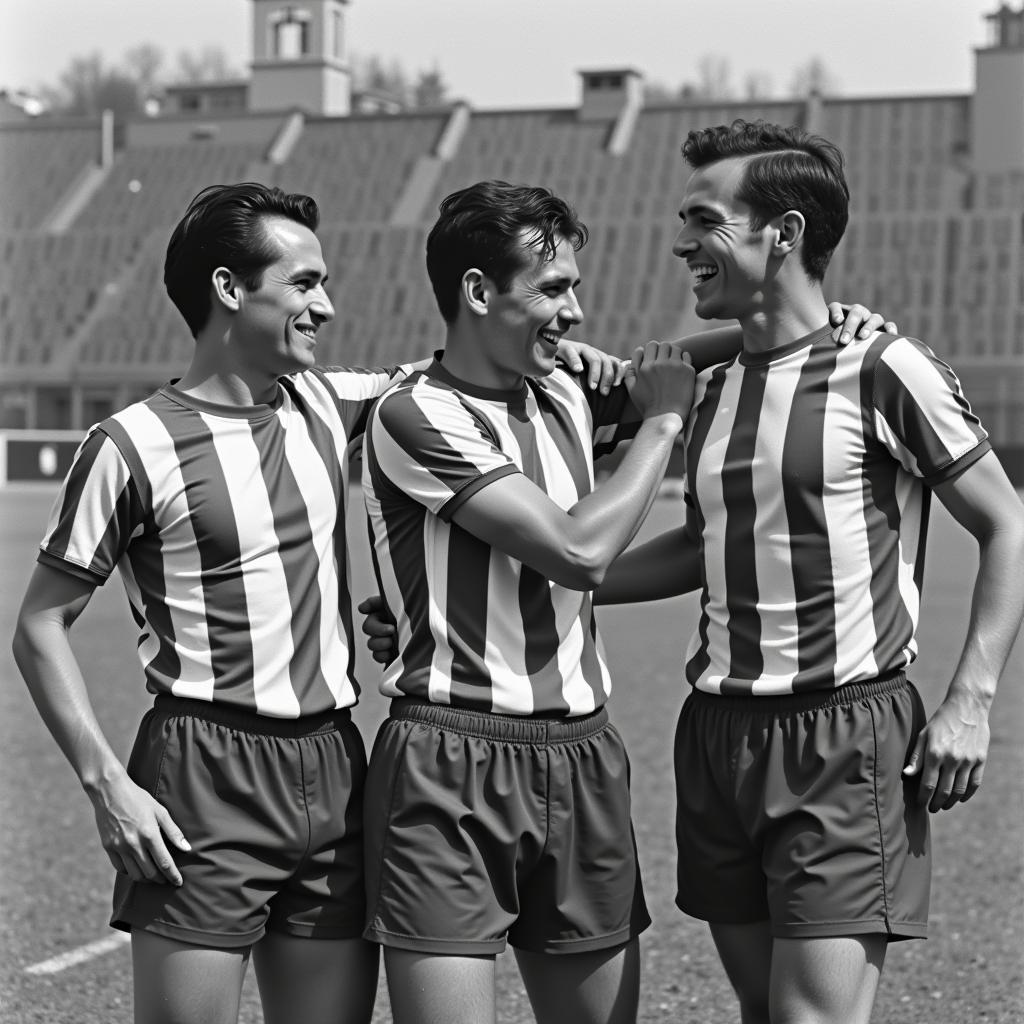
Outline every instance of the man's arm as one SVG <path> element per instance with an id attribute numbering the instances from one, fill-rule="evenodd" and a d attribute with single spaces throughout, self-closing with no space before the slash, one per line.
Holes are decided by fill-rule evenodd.
<path id="1" fill-rule="evenodd" d="M 640 602 L 665 599 L 694 591 L 700 587 L 700 557 L 698 545 L 691 539 L 685 525 L 667 531 L 625 552 L 617 558 L 607 572 L 602 583 L 594 592 L 593 599 L 596 605 Z"/>
<path id="2" fill-rule="evenodd" d="M 90 601 L 95 585 L 48 566 L 36 565 L 19 614 L 13 642 L 14 656 L 42 718 L 73 768 L 92 803 L 101 840 L 113 867 L 134 879 L 181 884 L 182 880 L 163 837 L 185 852 L 191 848 L 168 813 L 151 795 L 133 783 L 103 734 L 92 707 L 80 669 L 69 642 L 69 629 Z"/>
<path id="3" fill-rule="evenodd" d="M 981 784 L 990 736 L 988 717 L 995 691 L 1024 615 L 1024 509 L 996 456 L 990 451 L 954 479 L 934 486 L 934 491 L 956 520 L 978 540 L 980 559 L 972 596 L 969 625 L 962 653 L 943 702 L 921 732 L 904 774 L 920 776 L 919 800 L 934 812 L 970 798 Z"/>
<path id="4" fill-rule="evenodd" d="M 668 345 L 652 342 L 636 352 L 626 380 L 634 403 L 641 410 L 644 420 L 618 467 L 601 486 L 565 511 L 524 475 L 516 473 L 495 480 L 469 497 L 454 513 L 453 520 L 462 528 L 497 549 L 505 552 L 558 584 L 575 590 L 590 590 L 600 582 L 609 565 L 631 541 L 650 508 L 665 473 L 674 444 L 693 399 L 694 373 L 686 358 Z"/>

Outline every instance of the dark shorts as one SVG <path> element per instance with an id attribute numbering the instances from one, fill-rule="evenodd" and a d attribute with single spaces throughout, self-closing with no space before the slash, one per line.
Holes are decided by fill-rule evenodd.
<path id="1" fill-rule="evenodd" d="M 390 717 L 382 724 L 372 752 L 366 791 L 367 938 L 386 946 L 446 955 L 496 955 L 508 943 L 527 952 L 578 953 L 622 945 L 651 923 L 644 900 L 630 815 L 629 764 L 622 741 L 603 709 L 578 719 L 523 718 L 460 710 L 401 698 L 392 702 Z"/>
<path id="2" fill-rule="evenodd" d="M 678 907 L 692 916 L 715 923 L 736 924 L 770 920 L 774 936 L 788 938 L 883 934 L 892 939 L 926 936 L 930 881 L 929 812 L 916 804 L 916 781 L 906 782 L 901 772 L 925 719 L 916 689 L 901 675 L 845 686 L 834 692 L 775 697 L 722 697 L 693 691 L 683 706 L 675 738 L 675 766 L 677 793 Z"/>
<path id="3" fill-rule="evenodd" d="M 274 719 L 199 701 L 160 697 L 142 721 L 128 767 L 130 776 L 164 805 L 191 845 L 191 853 L 171 850 L 183 878 L 183 886 L 133 881 L 119 873 L 115 885 L 112 926 L 126 930 L 139 929 L 196 945 L 229 948 L 248 947 L 269 931 L 322 940 L 359 937 L 365 920 L 362 817 L 362 792 L 366 770 L 365 748 L 348 710 L 295 720 Z"/>

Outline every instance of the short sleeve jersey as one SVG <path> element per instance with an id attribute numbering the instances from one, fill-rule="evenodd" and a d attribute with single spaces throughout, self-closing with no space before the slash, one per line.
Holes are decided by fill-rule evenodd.
<path id="1" fill-rule="evenodd" d="M 356 702 L 345 512 L 348 473 L 346 447 L 363 432 L 372 403 L 403 371 L 330 369 L 308 371 L 282 379 L 274 403 L 242 408 L 199 401 L 169 385 L 93 427 L 82 443 L 56 502 L 40 550 L 39 561 L 100 585 L 118 567 L 138 631 L 138 653 L 150 692 L 227 704 L 272 717 L 294 718 L 352 706 Z"/>
<path id="2" fill-rule="evenodd" d="M 425 372 L 411 375 L 383 398 L 374 411 L 364 442 L 363 477 L 378 583 L 397 624 L 398 657 L 384 672 L 381 689 L 387 697 L 412 696 L 440 704 L 513 715 L 579 716 L 605 704 L 611 684 L 588 593 L 566 589 L 452 522 L 460 506 L 485 486 L 512 474 L 524 474 L 566 511 L 593 489 L 593 458 L 635 434 L 640 420 L 623 387 L 602 398 L 561 369 L 512 393 L 476 387 L 453 377 L 438 360 Z"/>
<path id="3" fill-rule="evenodd" d="M 699 625 L 687 651 L 686 678 L 693 686 L 708 693 L 770 695 L 830 688 L 902 669 L 917 655 L 916 632 L 922 584 L 931 485 L 952 478 L 991 449 L 987 436 L 962 393 L 954 372 L 917 339 L 879 334 L 869 341 L 838 348 L 826 328 L 760 356 L 746 354 L 699 374 L 694 405 L 685 431 L 689 533 L 701 543 L 703 572 Z"/>

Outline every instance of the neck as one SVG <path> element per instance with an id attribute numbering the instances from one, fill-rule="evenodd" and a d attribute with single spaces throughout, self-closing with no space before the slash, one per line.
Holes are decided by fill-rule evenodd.
<path id="1" fill-rule="evenodd" d="M 463 381 L 484 388 L 502 391 L 512 391 L 522 388 L 525 377 L 495 366 L 488 357 L 488 339 L 478 334 L 461 330 L 457 325 L 449 325 L 446 335 L 443 363 L 448 372 Z"/>
<path id="2" fill-rule="evenodd" d="M 739 320 L 743 332 L 743 346 L 746 351 L 760 353 L 788 344 L 820 328 L 828 322 L 828 311 L 819 282 L 803 281 L 798 288 L 779 288 L 766 292 L 763 300 L 758 307 Z"/>
<path id="3" fill-rule="evenodd" d="M 197 339 L 193 358 L 186 372 L 177 384 L 178 389 L 202 400 L 219 404 L 243 407 L 270 403 L 277 394 L 278 378 L 242 365 L 232 358 L 233 350 L 226 337 L 212 339 L 201 334 Z"/>

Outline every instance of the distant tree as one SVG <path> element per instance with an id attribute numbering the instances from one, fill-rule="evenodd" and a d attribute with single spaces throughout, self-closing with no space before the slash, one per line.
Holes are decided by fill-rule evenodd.
<path id="1" fill-rule="evenodd" d="M 56 87 L 46 87 L 43 91 L 44 97 L 54 112 L 69 116 L 96 116 L 106 109 L 110 109 L 119 117 L 131 116 L 141 111 L 143 100 L 138 84 L 129 71 L 106 67 L 99 52 L 73 58 L 59 79 Z"/>
<path id="2" fill-rule="evenodd" d="M 748 100 L 761 100 L 770 99 L 773 94 L 773 85 L 770 76 L 761 71 L 751 71 L 744 76 L 743 89 L 743 97 Z"/>
<path id="3" fill-rule="evenodd" d="M 698 88 L 703 99 L 726 100 L 732 99 L 734 94 L 731 82 L 731 72 L 728 59 L 719 55 L 706 54 L 698 61 Z"/>
<path id="4" fill-rule="evenodd" d="M 839 81 L 820 57 L 815 56 L 795 70 L 790 89 L 791 95 L 801 98 L 814 94 L 821 96 L 833 96 L 838 95 L 841 89 Z"/>
<path id="5" fill-rule="evenodd" d="M 241 77 L 241 73 L 232 67 L 225 51 L 218 46 L 206 46 L 198 52 L 180 51 L 177 57 L 177 72 L 174 78 L 175 82 L 189 84 L 223 80 Z"/>
<path id="6" fill-rule="evenodd" d="M 418 71 L 413 79 L 397 60 L 387 61 L 379 55 L 360 56 L 355 54 L 351 59 L 353 87 L 357 91 L 371 91 L 389 96 L 404 107 L 423 109 L 442 107 L 448 105 L 448 86 L 439 67 Z"/>
<path id="7" fill-rule="evenodd" d="M 160 84 L 160 73 L 165 61 L 164 51 L 152 43 L 143 43 L 127 51 L 124 56 L 124 66 L 136 82 L 142 92 L 151 95 L 158 91 Z"/>
<path id="8" fill-rule="evenodd" d="M 448 104 L 448 89 L 439 68 L 435 65 L 431 70 L 419 72 L 412 90 L 413 105 L 420 109 L 430 109 L 443 107 Z"/>

